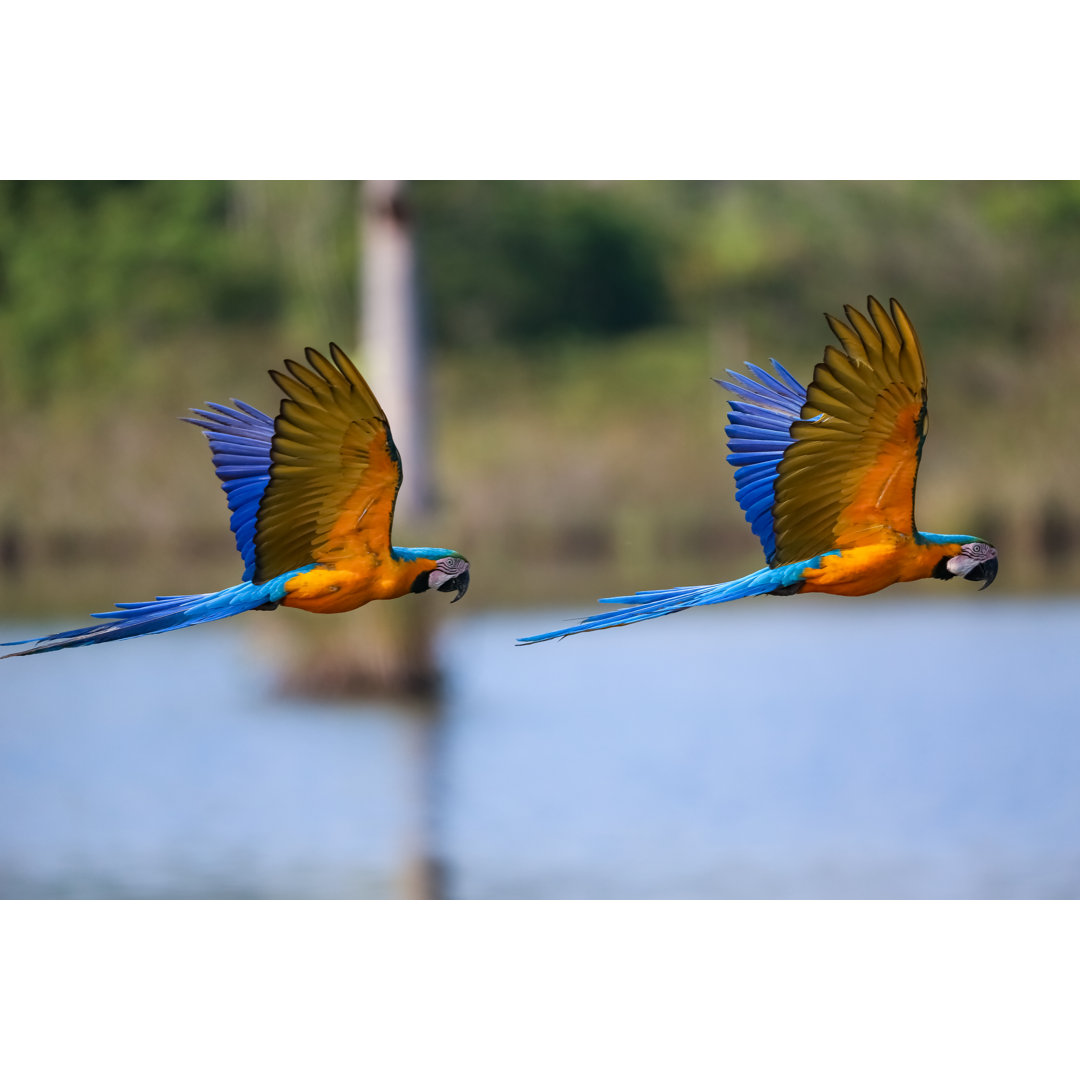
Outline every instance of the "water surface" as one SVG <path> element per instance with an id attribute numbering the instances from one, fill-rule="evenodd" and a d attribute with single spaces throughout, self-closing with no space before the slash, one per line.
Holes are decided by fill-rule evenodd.
<path id="1" fill-rule="evenodd" d="M 1080 735 L 1073 658 L 1080 631 L 1080 603 L 1004 599 L 969 601 L 799 599 L 750 601 L 534 647 L 513 648 L 513 637 L 548 628 L 587 610 L 485 614 L 448 619 L 439 642 L 448 685 L 428 742 L 417 742 L 415 713 L 383 704 L 317 704 L 281 698 L 270 662 L 256 652 L 243 619 L 137 641 L 6 661 L 0 668 L 0 896 L 369 897 L 395 895 L 422 816 L 433 821 L 428 844 L 445 866 L 447 895 L 459 897 L 1075 897 L 1080 895 Z M 0 627 L 1 636 L 26 636 L 34 627 Z"/>

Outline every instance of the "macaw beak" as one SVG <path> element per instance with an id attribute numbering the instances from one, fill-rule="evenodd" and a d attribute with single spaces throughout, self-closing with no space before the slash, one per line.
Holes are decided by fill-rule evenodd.
<path id="1" fill-rule="evenodd" d="M 457 591 L 457 595 L 450 602 L 455 603 L 463 597 L 468 589 L 470 578 L 469 570 L 467 569 L 455 577 L 448 580 L 438 587 L 438 591 L 444 592 Z"/>
<path id="2" fill-rule="evenodd" d="M 998 565 L 996 550 L 991 548 L 985 552 L 987 557 L 981 559 L 971 554 L 963 552 L 949 559 L 946 565 L 946 570 L 954 576 L 963 578 L 967 580 L 984 582 L 981 591 L 990 585 L 997 575 Z"/>
<path id="3" fill-rule="evenodd" d="M 986 561 L 979 563 L 968 573 L 964 575 L 967 580 L 984 582 L 979 591 L 983 590 L 991 585 L 995 579 L 998 571 L 998 560 L 996 556 Z"/>

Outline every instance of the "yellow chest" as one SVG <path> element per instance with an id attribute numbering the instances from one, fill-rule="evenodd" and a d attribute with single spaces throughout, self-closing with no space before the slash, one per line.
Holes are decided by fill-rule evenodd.
<path id="1" fill-rule="evenodd" d="M 867 595 L 899 582 L 912 581 L 930 577 L 942 554 L 941 545 L 918 544 L 906 537 L 897 540 L 858 546 L 824 557 L 818 569 L 807 569 L 803 576 L 805 592 L 820 592 L 849 596 Z"/>
<path id="2" fill-rule="evenodd" d="M 373 600 L 397 598 L 409 592 L 419 570 L 415 563 L 402 564 L 388 559 L 377 564 L 360 567 L 351 567 L 342 563 L 331 566 L 318 566 L 296 575 L 286 583 L 286 597 L 280 602 L 285 606 L 298 608 L 317 613 L 339 613 L 353 610 Z"/>

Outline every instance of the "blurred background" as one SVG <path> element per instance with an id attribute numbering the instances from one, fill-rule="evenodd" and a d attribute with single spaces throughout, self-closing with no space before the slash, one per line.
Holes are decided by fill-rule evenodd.
<path id="1" fill-rule="evenodd" d="M 203 437 L 174 418 L 203 403 L 238 397 L 273 414 L 279 398 L 265 370 L 335 340 L 367 371 L 399 434 L 394 358 L 378 358 L 369 323 L 381 227 L 408 244 L 403 304 L 419 369 L 414 456 L 403 450 L 406 481 L 431 490 L 399 514 L 395 542 L 455 547 L 473 562 L 469 597 L 451 610 L 440 596 L 413 597 L 333 618 L 280 610 L 143 640 L 6 661 L 0 668 L 0 897 L 987 897 L 1080 895 L 1080 753 L 1072 653 L 1080 630 L 1076 403 L 1080 400 L 1080 183 L 886 182 L 419 182 L 382 192 L 355 182 L 2 182 L 0 195 L 0 640 L 75 626 L 118 601 L 225 587 L 242 570 Z M 900 299 L 918 328 L 930 372 L 930 432 L 920 476 L 916 518 L 925 530 L 982 534 L 999 547 L 1002 570 L 991 592 L 928 581 L 862 600 L 764 598 L 520 650 L 513 639 L 591 614 L 598 595 L 731 579 L 761 566 L 761 551 L 739 512 L 724 447 L 725 397 L 709 377 L 774 356 L 806 383 L 829 335 L 821 312 L 864 306 L 867 294 Z"/>

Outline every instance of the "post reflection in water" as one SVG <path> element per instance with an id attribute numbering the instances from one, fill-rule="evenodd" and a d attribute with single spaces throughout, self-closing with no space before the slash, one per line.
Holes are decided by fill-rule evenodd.
<path id="1" fill-rule="evenodd" d="M 5 663 L 0 669 L 0 895 L 7 897 L 350 897 L 445 896 L 450 898 L 683 897 L 1074 897 L 1080 894 L 1080 731 L 1070 645 L 1080 631 L 1080 604 L 1004 599 L 988 604 L 904 601 L 858 603 L 803 598 L 749 605 L 738 613 L 706 611 L 539 647 L 513 648 L 513 639 L 568 611 L 469 615 L 442 623 L 435 649 L 445 677 L 441 699 L 424 705 L 304 700 L 280 695 L 277 663 L 240 624 Z M 37 627 L 6 626 L 8 638 Z"/>
<path id="2" fill-rule="evenodd" d="M 399 890 L 404 899 L 446 899 L 446 870 L 439 851 L 439 772 L 441 741 L 441 716 L 439 704 L 434 700 L 410 707 L 404 718 L 410 759 L 409 814 Z"/>

